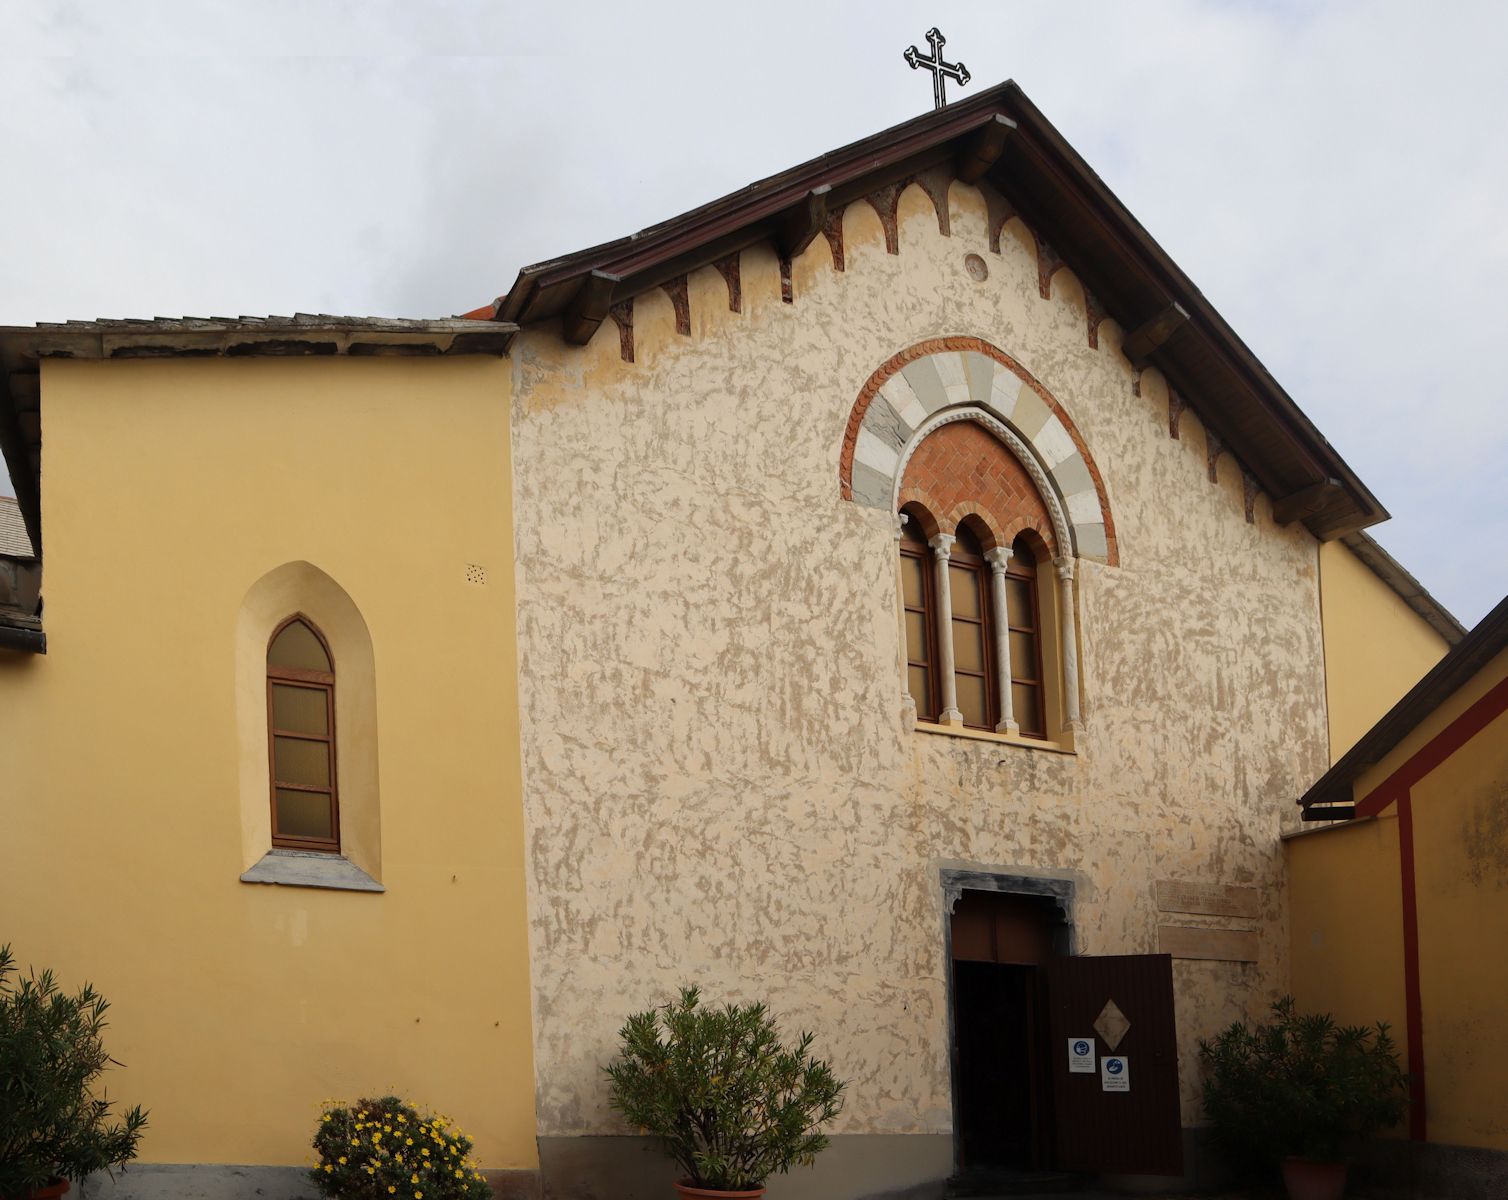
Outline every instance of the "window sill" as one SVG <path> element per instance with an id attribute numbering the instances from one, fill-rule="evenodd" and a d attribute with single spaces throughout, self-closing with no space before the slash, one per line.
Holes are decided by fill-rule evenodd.
<path id="1" fill-rule="evenodd" d="M 242 883 L 267 884 L 384 893 L 385 887 L 348 859 L 334 854 L 278 848 L 270 850 L 255 864 L 239 876 Z"/>
<path id="2" fill-rule="evenodd" d="M 1050 740 L 1004 734 L 957 725 L 943 724 L 919 720 L 915 724 L 916 732 L 991 742 L 1060 754 L 1076 754 L 1072 732 L 1064 731 L 1057 740 Z"/>

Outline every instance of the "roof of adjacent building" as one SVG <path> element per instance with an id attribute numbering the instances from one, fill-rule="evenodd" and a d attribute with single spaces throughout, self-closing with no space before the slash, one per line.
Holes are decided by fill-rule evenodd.
<path id="1" fill-rule="evenodd" d="M 1343 537 L 1342 541 L 1354 555 L 1397 594 L 1401 599 L 1451 646 L 1458 644 L 1467 634 L 1466 627 L 1408 571 L 1366 531 L 1357 531 Z"/>
<path id="2" fill-rule="evenodd" d="M 1114 318 L 1127 333 L 1122 347 L 1134 366 L 1154 365 L 1273 502 L 1275 520 L 1302 521 L 1318 537 L 1329 541 L 1385 519 L 1389 514 L 1198 289 L 1016 85 L 1009 81 L 804 163 L 629 237 L 529 266 L 497 302 L 454 321 L 414 322 L 323 316 L 98 321 L 0 330 L 0 440 L 33 540 L 40 542 L 37 476 L 40 459 L 37 360 L 49 356 L 110 358 L 181 355 L 505 352 L 520 325 L 555 321 L 568 342 L 585 342 L 614 306 L 758 243 L 772 243 L 784 258 L 801 252 L 850 201 L 895 194 L 908 183 L 938 171 L 981 186 L 992 200 L 992 223 L 1017 215 L 1034 231 L 1045 254 L 1071 268 L 1088 290 L 1097 311 Z"/>
<path id="3" fill-rule="evenodd" d="M 28 560 L 35 559 L 33 546 L 25 526 L 18 501 L 13 497 L 0 496 L 0 557 Z"/>
<path id="4" fill-rule="evenodd" d="M 1366 771 L 1381 761 L 1423 721 L 1490 662 L 1508 648 L 1508 598 L 1504 599 L 1459 641 L 1451 650 L 1297 801 L 1305 809 L 1349 805 L 1353 798 L 1353 787 Z"/>

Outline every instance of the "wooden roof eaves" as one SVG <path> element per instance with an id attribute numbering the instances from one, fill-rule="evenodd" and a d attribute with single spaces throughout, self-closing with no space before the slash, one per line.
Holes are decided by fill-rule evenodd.
<path id="1" fill-rule="evenodd" d="M 1341 539 L 1350 551 L 1452 647 L 1460 643 L 1468 633 L 1464 625 L 1405 568 L 1367 532 L 1359 530 L 1345 535 Z"/>
<path id="2" fill-rule="evenodd" d="M 952 159 L 973 179 L 984 178 L 1008 196 L 1021 191 L 1023 167 L 1076 205 L 1114 255 L 1099 274 L 1115 272 L 1157 300 L 1146 311 L 1114 313 L 1129 330 L 1174 306 L 1181 306 L 1189 320 L 1145 357 L 1178 387 L 1290 520 L 1302 520 L 1316 537 L 1327 540 L 1386 519 L 1388 512 L 1188 277 L 1015 84 L 1007 82 L 775 175 L 628 237 L 527 267 L 493 307 L 498 318 L 525 324 L 566 313 L 571 343 L 587 340 L 610 306 L 752 245 L 779 237 L 783 224 L 799 224 L 817 189 L 828 188 L 825 203 L 834 208 L 933 164 Z M 1073 248 L 1059 239 L 1061 215 L 1022 211 L 1061 250 Z M 1265 427 L 1277 453 L 1251 450 L 1252 427 Z M 1095 264 L 1080 255 L 1073 265 L 1094 288 Z M 599 281 L 590 312 L 581 301 L 592 276 Z M 1216 385 L 1195 369 L 1200 361 L 1215 364 Z M 974 160 L 980 145 L 988 145 L 982 165 Z M 1000 137 L 999 122 L 1008 125 L 1012 136 Z M 1095 289 L 1105 301 L 1117 289 Z"/>

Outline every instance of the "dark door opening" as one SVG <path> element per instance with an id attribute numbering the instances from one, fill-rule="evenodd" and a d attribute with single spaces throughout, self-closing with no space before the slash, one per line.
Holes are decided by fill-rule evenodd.
<path id="1" fill-rule="evenodd" d="M 958 1168 L 964 1173 L 1045 1171 L 1054 1168 L 1055 1148 L 1044 969 L 1065 929 L 1060 912 L 1050 898 L 966 890 L 956 903 L 952 920 L 954 1066 Z"/>

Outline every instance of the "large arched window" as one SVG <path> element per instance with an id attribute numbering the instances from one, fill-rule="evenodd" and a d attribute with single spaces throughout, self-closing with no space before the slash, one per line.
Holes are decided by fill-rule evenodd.
<path id="1" fill-rule="evenodd" d="M 907 685 L 920 720 L 937 721 L 940 710 L 940 690 L 937 655 L 935 579 L 931 564 L 931 551 L 916 513 L 908 513 L 902 527 L 900 543 L 900 565 L 902 599 L 904 611 L 907 669 Z"/>
<path id="2" fill-rule="evenodd" d="M 278 847 L 339 853 L 340 847 L 335 742 L 335 668 L 324 636 L 302 616 L 294 616 L 283 623 L 273 635 L 267 650 L 267 689 L 272 845 Z"/>
<path id="3" fill-rule="evenodd" d="M 979 539 L 966 523 L 958 527 L 948 564 L 956 703 L 965 726 L 993 731 L 999 719 L 999 703 L 991 624 L 990 572 Z"/>

